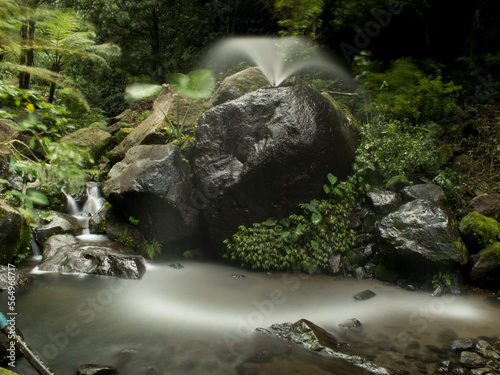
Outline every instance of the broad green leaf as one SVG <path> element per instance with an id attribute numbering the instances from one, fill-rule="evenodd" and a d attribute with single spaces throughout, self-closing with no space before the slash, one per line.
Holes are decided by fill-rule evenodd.
<path id="1" fill-rule="evenodd" d="M 321 222 L 322 218 L 322 215 L 319 213 L 313 213 L 311 217 L 311 219 L 312 223 L 316 225 Z"/>
<path id="2" fill-rule="evenodd" d="M 187 74 L 188 75 L 178 73 L 170 76 L 168 81 L 173 84 L 174 88 L 179 94 L 192 99 L 201 99 L 206 98 L 211 95 L 215 87 L 215 76 L 211 70 L 201 69 L 203 70 L 195 70 Z"/>
<path id="3" fill-rule="evenodd" d="M 314 204 L 312 200 L 311 203 L 305 203 L 304 206 L 310 211 L 314 213 L 320 214 L 317 208 L 317 204 Z"/>
<path id="4" fill-rule="evenodd" d="M 325 192 L 325 193 L 329 194 L 331 192 L 331 188 L 327 185 L 325 184 L 324 183 L 323 188 Z"/>
<path id="5" fill-rule="evenodd" d="M 333 185 L 337 182 L 337 179 L 338 181 L 337 177 L 330 173 L 327 176 L 328 179 L 332 186 Z"/>
<path id="6" fill-rule="evenodd" d="M 28 190 L 27 195 L 30 200 L 34 203 L 38 204 L 39 205 L 48 205 L 49 203 L 49 201 L 47 197 L 42 193 L 38 191 L 34 190 Z"/>
<path id="7" fill-rule="evenodd" d="M 285 231 L 281 233 L 281 237 L 282 239 L 288 237 L 290 235 L 290 231 Z"/>
<path id="8" fill-rule="evenodd" d="M 319 244 L 318 242 L 313 240 L 312 242 L 311 240 L 311 245 L 314 250 L 317 250 L 319 248 Z"/>

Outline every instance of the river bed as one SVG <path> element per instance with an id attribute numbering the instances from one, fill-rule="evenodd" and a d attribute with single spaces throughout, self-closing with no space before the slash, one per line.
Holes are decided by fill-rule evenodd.
<path id="1" fill-rule="evenodd" d="M 433 373 L 438 362 L 456 355 L 449 349 L 453 340 L 464 338 L 500 338 L 499 312 L 500 303 L 496 298 L 480 295 L 450 295 L 431 297 L 429 291 L 409 291 L 376 281 L 318 275 L 253 272 L 211 262 L 182 261 L 183 269 L 172 268 L 168 262 L 152 262 L 142 280 L 125 280 L 102 276 L 37 272 L 35 281 L 26 289 L 16 293 L 17 327 L 23 332 L 28 343 L 57 375 L 75 374 L 77 366 L 87 363 L 105 364 L 117 367 L 122 375 L 169 374 L 363 374 L 364 370 L 344 361 L 305 351 L 286 341 L 255 331 L 256 327 L 267 327 L 274 323 L 294 322 L 304 317 L 334 334 L 338 340 L 349 344 L 343 351 L 361 355 L 378 364 L 408 371 L 412 374 Z M 354 301 L 353 294 L 367 289 L 372 290 L 377 296 L 365 301 Z M 22 358 L 15 365 L 21 375 L 37 375 Z M 356 317 L 362 324 L 361 328 L 346 329 L 338 326 L 340 322 Z M 0 298 L 3 307 L 7 302 L 4 292 Z"/>

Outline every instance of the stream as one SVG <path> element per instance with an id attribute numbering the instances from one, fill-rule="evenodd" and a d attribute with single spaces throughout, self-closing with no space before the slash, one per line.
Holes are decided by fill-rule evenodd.
<path id="1" fill-rule="evenodd" d="M 267 327 L 274 323 L 294 322 L 304 317 L 331 332 L 341 341 L 349 344 L 346 350 L 361 355 L 378 364 L 408 371 L 412 374 L 433 373 L 439 361 L 457 356 L 449 349 L 453 340 L 461 338 L 500 337 L 499 315 L 500 303 L 496 298 L 479 295 L 446 295 L 442 297 L 431 297 L 428 291 L 413 292 L 375 281 L 317 275 L 252 272 L 212 262 L 182 261 L 183 269 L 169 267 L 170 262 L 158 261 L 148 264 L 148 269 L 142 280 L 126 280 L 102 276 L 41 272 L 36 270 L 37 257 L 25 264 L 24 268 L 36 274 L 36 280 L 27 288 L 16 293 L 17 326 L 23 333 L 28 343 L 57 375 L 75 374 L 79 365 L 88 363 L 107 364 L 118 368 L 121 375 L 170 374 L 363 374 L 364 370 L 342 360 L 306 351 L 286 341 L 254 330 L 258 327 Z M 24 359 L 17 359 L 16 370 L 23 375 L 36 375 Z M 365 301 L 354 301 L 353 294 L 367 289 L 373 290 L 377 296 Z M 346 329 L 338 326 L 340 322 L 356 317 L 362 324 L 361 328 Z M 7 293 L 1 293 L 0 298 L 3 307 L 7 302 Z"/>

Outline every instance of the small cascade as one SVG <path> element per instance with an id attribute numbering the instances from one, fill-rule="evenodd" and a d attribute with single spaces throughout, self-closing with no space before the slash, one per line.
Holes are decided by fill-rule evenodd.
<path id="1" fill-rule="evenodd" d="M 31 237 L 31 248 L 33 257 L 38 257 L 42 255 L 42 250 L 40 245 L 36 242 L 35 237 L 33 234 Z"/>
<path id="2" fill-rule="evenodd" d="M 72 196 L 66 193 L 64 189 L 62 191 L 65 195 L 67 199 L 67 212 L 76 218 L 82 228 L 82 235 L 87 237 L 91 235 L 89 225 L 90 219 L 103 207 L 105 200 L 102 196 L 99 189 L 98 183 L 91 181 L 86 184 L 86 194 L 87 198 L 81 209 L 78 204 Z"/>

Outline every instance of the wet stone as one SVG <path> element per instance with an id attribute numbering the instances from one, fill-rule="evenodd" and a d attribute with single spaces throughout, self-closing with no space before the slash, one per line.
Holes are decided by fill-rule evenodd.
<path id="1" fill-rule="evenodd" d="M 118 369 L 115 368 L 110 366 L 102 365 L 89 364 L 85 364 L 80 366 L 79 366 L 77 370 L 77 375 L 113 375 L 118 374 Z"/>
<path id="2" fill-rule="evenodd" d="M 338 324 L 339 327 L 346 328 L 348 329 L 362 327 L 362 326 L 361 322 L 357 319 L 356 318 L 352 318 L 343 321 Z"/>
<path id="3" fill-rule="evenodd" d="M 178 263 L 173 263 L 169 264 L 169 267 L 176 269 L 182 269 L 185 267 L 182 264 Z"/>
<path id="4" fill-rule="evenodd" d="M 486 364 L 486 360 L 480 355 L 476 353 L 468 351 L 464 351 L 461 353 L 460 360 L 461 364 L 465 367 L 469 368 L 470 369 L 477 368 L 481 368 Z"/>
<path id="5" fill-rule="evenodd" d="M 238 278 L 243 278 L 246 276 L 242 274 L 233 274 L 232 276 L 233 278 L 237 278 L 240 279 Z"/>
<path id="6" fill-rule="evenodd" d="M 470 339 L 464 339 L 462 340 L 457 340 L 453 341 L 451 348 L 456 351 L 462 351 L 466 350 L 469 351 L 473 349 L 475 345 L 474 346 L 474 342 Z"/>
<path id="7" fill-rule="evenodd" d="M 353 299 L 360 301 L 367 300 L 372 298 L 376 295 L 373 291 L 369 290 L 364 290 L 364 291 L 357 293 L 353 296 Z"/>

